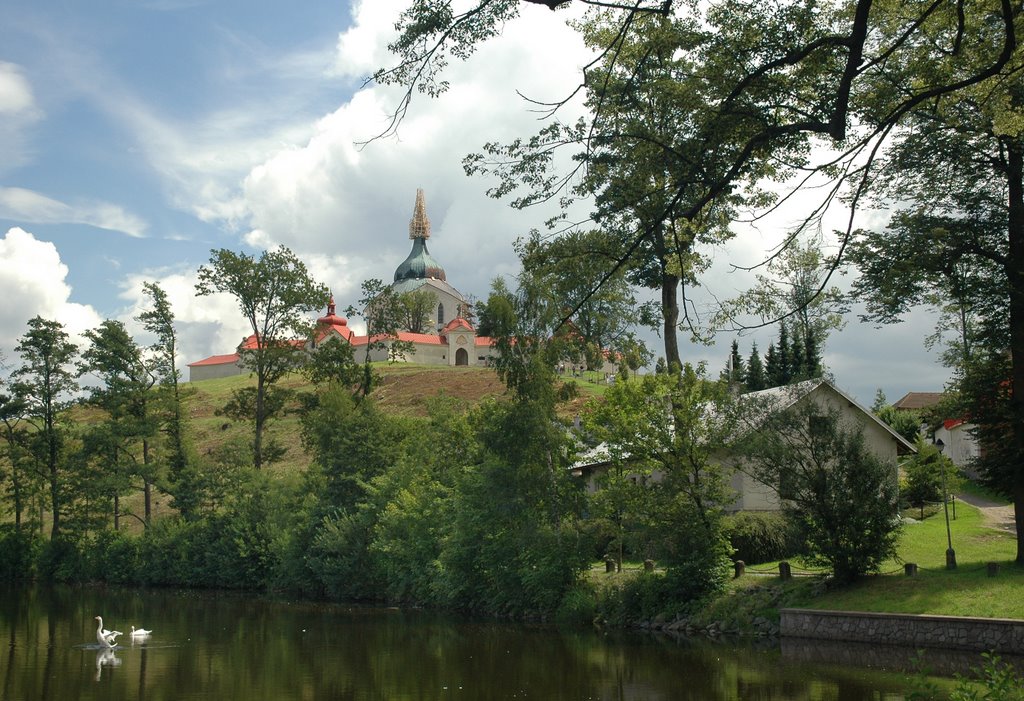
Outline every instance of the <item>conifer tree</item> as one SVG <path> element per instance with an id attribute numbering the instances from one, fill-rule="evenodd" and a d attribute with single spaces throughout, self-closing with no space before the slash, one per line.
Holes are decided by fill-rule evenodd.
<path id="1" fill-rule="evenodd" d="M 808 378 L 806 363 L 804 352 L 804 340 L 799 326 L 794 326 L 790 341 L 790 373 L 789 382 L 792 382 Z"/>
<path id="2" fill-rule="evenodd" d="M 739 352 L 738 341 L 734 339 L 732 342 L 730 354 L 726 367 L 722 374 L 723 379 L 725 379 L 731 384 L 742 384 L 746 373 L 743 358 Z"/>
<path id="3" fill-rule="evenodd" d="M 771 387 L 778 386 L 776 381 L 779 374 L 779 359 L 773 342 L 771 341 L 765 355 L 765 387 Z"/>
<path id="4" fill-rule="evenodd" d="M 747 366 L 744 381 L 747 390 L 752 392 L 761 390 L 766 388 L 766 383 L 765 368 L 759 354 L 756 341 L 752 345 L 751 353 L 747 362 Z"/>

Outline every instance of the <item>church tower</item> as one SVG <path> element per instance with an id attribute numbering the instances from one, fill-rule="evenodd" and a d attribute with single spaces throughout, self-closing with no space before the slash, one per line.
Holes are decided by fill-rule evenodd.
<path id="1" fill-rule="evenodd" d="M 464 296 L 447 282 L 445 270 L 441 265 L 430 253 L 427 247 L 427 240 L 431 234 L 431 224 L 426 212 L 424 193 L 422 189 L 417 189 L 412 219 L 409 223 L 409 237 L 412 241 L 412 248 L 406 259 L 396 268 L 392 288 L 398 294 L 427 289 L 435 297 L 434 308 L 430 315 L 431 327 L 434 333 L 440 332 L 448 322 L 458 317 L 467 302 Z"/>

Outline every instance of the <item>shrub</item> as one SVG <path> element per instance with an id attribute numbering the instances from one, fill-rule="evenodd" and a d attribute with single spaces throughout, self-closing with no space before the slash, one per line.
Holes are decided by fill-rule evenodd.
<path id="1" fill-rule="evenodd" d="M 140 538 L 119 531 L 105 530 L 99 533 L 88 546 L 83 554 L 83 565 L 85 577 L 90 580 L 122 584 L 138 583 L 139 579 L 139 563 Z"/>
<path id="2" fill-rule="evenodd" d="M 795 525 L 778 512 L 738 512 L 725 518 L 725 530 L 734 551 L 732 558 L 750 564 L 756 564 L 778 560 L 798 553 L 802 539 Z"/>
<path id="3" fill-rule="evenodd" d="M 555 613 L 555 621 L 562 625 L 581 626 L 593 624 L 597 610 L 597 599 L 592 587 L 580 584 L 566 591 Z"/>
<path id="4" fill-rule="evenodd" d="M 11 525 L 2 525 L 0 529 L 0 581 L 10 581 L 18 579 L 31 579 L 35 573 L 36 563 L 44 542 L 33 529 L 24 528 L 17 530 Z"/>

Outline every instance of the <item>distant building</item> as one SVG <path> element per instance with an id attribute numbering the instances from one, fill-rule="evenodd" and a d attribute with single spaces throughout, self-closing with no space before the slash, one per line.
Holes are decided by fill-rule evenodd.
<path id="1" fill-rule="evenodd" d="M 392 288 L 397 294 L 425 290 L 434 295 L 435 303 L 431 317 L 432 333 L 414 333 L 406 330 L 399 333 L 397 340 L 411 343 L 414 350 L 405 357 L 405 361 L 425 364 L 459 366 L 488 365 L 496 354 L 491 338 L 478 336 L 473 326 L 464 316 L 469 304 L 464 295 L 448 283 L 444 268 L 428 251 L 427 240 L 430 236 L 430 223 L 426 214 L 423 190 L 419 189 L 416 195 L 413 216 L 409 225 L 409 237 L 413 242 L 409 256 L 396 268 Z M 371 361 L 389 360 L 390 340 L 383 337 L 371 338 L 357 335 L 349 328 L 346 319 L 337 315 L 333 297 L 323 317 L 317 319 L 314 336 L 305 346 L 312 353 L 329 338 L 338 338 L 348 342 L 358 349 L 373 341 L 380 341 L 382 346 L 371 350 Z M 251 335 L 240 343 L 235 353 L 212 356 L 189 364 L 189 381 L 198 381 L 248 373 L 241 359 L 241 350 L 255 347 L 256 337 Z"/>
<path id="2" fill-rule="evenodd" d="M 942 421 L 932 432 L 928 424 L 922 424 L 922 434 L 927 441 L 942 445 L 943 454 L 951 459 L 953 463 L 973 477 L 978 477 L 972 470 L 974 461 L 979 457 L 980 448 L 974 434 L 974 425 L 962 418 L 942 418 L 934 414 L 945 396 L 943 392 L 909 392 L 892 405 L 899 411 L 917 411 L 924 419 L 926 414 L 930 414 L 933 421 Z"/>

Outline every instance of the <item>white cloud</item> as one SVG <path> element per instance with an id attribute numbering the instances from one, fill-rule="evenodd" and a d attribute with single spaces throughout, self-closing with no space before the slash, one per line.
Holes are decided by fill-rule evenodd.
<path id="1" fill-rule="evenodd" d="M 0 61 L 0 114 L 7 118 L 14 116 L 34 115 L 37 110 L 34 95 L 30 83 L 22 74 L 21 69 L 15 64 Z"/>
<path id="2" fill-rule="evenodd" d="M 145 222 L 139 217 L 128 212 L 118 205 L 104 202 L 92 202 L 68 204 L 27 189 L 14 187 L 0 187 L 0 218 L 43 224 L 62 223 L 71 223 L 84 224 L 104 229 L 121 232 L 133 237 L 144 237 L 147 226 Z"/>
<path id="3" fill-rule="evenodd" d="M 407 228 L 417 187 L 424 187 L 433 228 L 430 250 L 449 272 L 449 280 L 462 291 L 485 297 L 491 279 L 517 267 L 511 243 L 532 228 L 541 228 L 550 210 L 517 211 L 484 195 L 488 182 L 464 176 L 461 159 L 487 142 L 507 140 L 535 131 L 540 125 L 532 108 L 515 94 L 517 89 L 539 99 L 556 99 L 571 93 L 580 80 L 579 69 L 589 55 L 576 32 L 565 25 L 564 15 L 542 10 L 507 27 L 503 38 L 483 44 L 469 62 L 452 62 L 446 74 L 453 87 L 439 99 L 416 98 L 396 136 L 361 143 L 388 128 L 389 112 L 399 104 L 400 89 L 384 86 L 369 86 L 316 124 L 315 133 L 302 145 L 281 150 L 250 171 L 243 189 L 253 228 L 245 239 L 250 245 L 268 247 L 282 242 L 304 257 L 316 254 L 345 262 L 346 268 L 327 281 L 343 305 L 355 298 L 359 281 L 372 276 L 388 280 L 408 252 Z M 402 3 L 363 2 L 354 9 L 355 24 L 339 38 L 337 70 L 347 76 L 365 75 L 395 59 L 384 48 Z M 569 105 L 562 119 L 574 119 L 581 106 Z"/>
<path id="4" fill-rule="evenodd" d="M 0 153 L 4 154 L 0 162 L 0 174 L 25 163 L 29 158 L 29 148 L 26 132 L 41 116 L 41 111 L 37 105 L 32 87 L 19 65 L 0 61 Z"/>
<path id="5" fill-rule="evenodd" d="M 0 299 L 4 300 L 0 310 L 0 349 L 13 366 L 17 360 L 12 349 L 27 329 L 28 320 L 37 316 L 61 322 L 74 341 L 80 344 L 82 332 L 98 326 L 103 319 L 91 306 L 70 302 L 71 289 L 66 280 L 68 269 L 62 260 L 54 244 L 36 239 L 34 235 L 18 227 L 8 229 L 4 238 L 0 238 Z"/>

